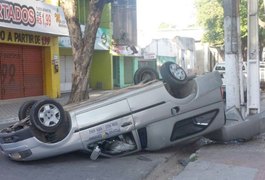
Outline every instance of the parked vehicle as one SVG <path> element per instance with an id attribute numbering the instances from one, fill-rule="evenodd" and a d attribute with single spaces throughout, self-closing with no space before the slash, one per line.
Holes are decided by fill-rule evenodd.
<path id="1" fill-rule="evenodd" d="M 225 62 L 219 62 L 221 63 L 216 63 L 213 69 L 213 71 L 217 71 L 221 74 L 222 82 L 222 91 L 224 99 L 226 98 L 226 83 Z M 245 100 L 246 102 L 247 90 L 247 66 L 245 62 L 244 61 L 242 66 L 243 78 L 243 88 Z"/>
<path id="2" fill-rule="evenodd" d="M 161 68 L 160 72 L 164 81 L 154 80 L 145 83 L 141 83 L 118 91 L 113 94 L 103 96 L 95 100 L 91 99 L 77 104 L 70 104 L 63 107 L 58 103 L 51 99 L 47 99 L 26 102 L 21 108 L 19 114 L 20 121 L 10 127 L 3 129 L 0 133 L 0 148 L 3 154 L 16 161 L 26 161 L 40 159 L 58 155 L 78 150 L 82 150 L 90 153 L 90 159 L 96 160 L 100 155 L 106 157 L 121 156 L 137 152 L 142 150 L 153 151 L 174 145 L 178 143 L 189 142 L 199 138 L 223 127 L 225 123 L 223 99 L 222 98 L 220 89 L 222 85 L 222 81 L 219 72 L 211 72 L 202 76 L 192 77 L 188 77 L 183 69 L 175 63 L 170 62 L 166 62 Z M 137 71 L 142 73 L 145 71 Z"/>
<path id="3" fill-rule="evenodd" d="M 265 90 L 265 62 L 263 61 L 261 61 L 260 64 L 260 69 L 259 67 L 260 73 L 260 88 L 263 90 Z"/>

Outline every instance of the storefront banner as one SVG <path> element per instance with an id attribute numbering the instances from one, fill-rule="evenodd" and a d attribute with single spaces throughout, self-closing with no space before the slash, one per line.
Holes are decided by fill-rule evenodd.
<path id="1" fill-rule="evenodd" d="M 95 49 L 98 50 L 109 50 L 111 42 L 111 39 L 110 30 L 105 28 L 98 28 L 97 34 L 96 36 Z"/>
<path id="2" fill-rule="evenodd" d="M 12 44 L 20 44 L 27 45 L 46 46 L 51 46 L 51 37 L 46 35 L 43 35 L 32 32 L 27 32 L 18 30 L 14 31 L 4 30 L 0 30 L 0 42 Z"/>
<path id="3" fill-rule="evenodd" d="M 7 0 L 9 1 L 4 0 L 0 0 L 0 27 L 3 27 L 13 29 L 17 29 L 37 32 L 50 34 L 63 36 L 67 36 L 69 35 L 67 26 L 64 14 L 62 8 L 44 3 L 33 0 Z"/>
<path id="4" fill-rule="evenodd" d="M 95 50 L 108 50 L 110 49 L 111 39 L 110 30 L 105 28 L 98 28 L 98 30 L 96 36 L 96 41 L 94 47 Z M 59 37 L 59 46 L 65 48 L 71 48 L 71 42 L 69 37 Z M 81 26 L 82 31 L 84 30 L 84 26 Z"/>
<path id="5" fill-rule="evenodd" d="M 138 47 L 131 45 L 133 46 L 126 45 L 128 46 L 124 45 L 113 45 L 111 48 L 111 53 L 116 56 L 127 56 L 140 57 L 141 55 L 140 51 Z"/>

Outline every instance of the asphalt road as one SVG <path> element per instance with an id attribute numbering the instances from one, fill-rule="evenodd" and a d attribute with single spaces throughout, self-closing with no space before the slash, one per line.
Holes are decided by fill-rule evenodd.
<path id="1" fill-rule="evenodd" d="M 175 147 L 156 152 L 143 152 L 125 157 L 113 158 L 106 158 L 102 157 L 94 161 L 90 160 L 89 155 L 81 152 L 76 152 L 60 156 L 42 160 L 29 162 L 18 162 L 9 160 L 9 159 L 1 154 L 0 157 L 0 179 L 3 180 L 126 180 L 137 180 L 146 179 L 153 171 L 157 167 L 168 162 L 173 157 L 176 165 L 180 159 L 189 156 L 189 152 Z M 178 169 L 174 169 L 172 176 L 176 175 Z"/>

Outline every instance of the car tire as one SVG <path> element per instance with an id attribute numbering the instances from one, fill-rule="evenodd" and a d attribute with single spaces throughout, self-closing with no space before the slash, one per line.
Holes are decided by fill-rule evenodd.
<path id="1" fill-rule="evenodd" d="M 145 83 L 159 78 L 158 72 L 154 69 L 149 67 L 142 67 L 140 68 L 135 72 L 134 77 L 134 84 L 138 84 L 142 82 Z"/>
<path id="2" fill-rule="evenodd" d="M 29 100 L 31 101 L 27 101 L 22 104 L 18 112 L 18 116 L 19 120 L 22 120 L 29 116 L 30 116 L 30 111 L 32 107 L 37 101 L 38 100 Z"/>
<path id="3" fill-rule="evenodd" d="M 171 62 L 167 62 L 163 64 L 160 69 L 160 72 L 163 79 L 170 87 L 175 87 L 181 85 L 186 84 L 188 80 L 187 75 L 185 71 L 185 70 L 175 63 Z"/>
<path id="4" fill-rule="evenodd" d="M 30 120 L 32 125 L 36 127 L 39 130 L 43 132 L 50 133 L 56 132 L 60 127 L 66 121 L 64 109 L 63 109 L 62 105 L 55 101 L 51 99 L 45 99 L 39 101 L 35 103 L 31 109 L 30 116 Z"/>

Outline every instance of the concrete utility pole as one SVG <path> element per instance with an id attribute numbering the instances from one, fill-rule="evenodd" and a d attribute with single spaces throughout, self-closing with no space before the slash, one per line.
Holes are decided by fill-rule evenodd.
<path id="1" fill-rule="evenodd" d="M 247 90 L 247 114 L 252 114 L 259 113 L 260 111 L 260 94 L 259 73 L 259 49 L 258 28 L 258 0 L 248 0 L 248 50 L 247 54 L 248 60 L 247 66 L 248 66 Z"/>
<path id="2" fill-rule="evenodd" d="M 241 56 L 240 45 L 240 31 L 239 10 L 239 6 L 240 0 L 224 0 L 224 21 L 225 49 L 225 55 L 226 77 L 225 79 L 226 83 L 226 108 L 229 109 L 229 108 L 234 106 L 239 109 L 240 109 L 240 91 L 239 64 L 239 60 Z"/>

